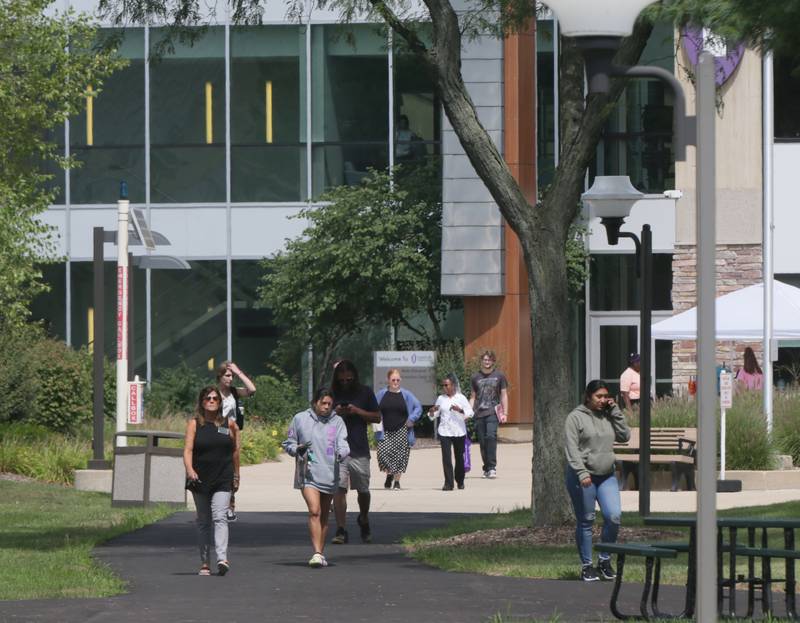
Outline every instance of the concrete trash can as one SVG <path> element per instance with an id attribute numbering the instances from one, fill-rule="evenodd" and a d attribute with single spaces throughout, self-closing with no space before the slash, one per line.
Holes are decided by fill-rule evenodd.
<path id="1" fill-rule="evenodd" d="M 118 432 L 115 437 L 146 438 L 146 445 L 120 447 L 115 444 L 112 489 L 112 506 L 144 506 L 159 503 L 182 507 L 186 505 L 185 474 L 182 448 L 168 448 L 158 446 L 159 439 L 184 439 L 184 433 L 158 431 L 137 430 Z"/>

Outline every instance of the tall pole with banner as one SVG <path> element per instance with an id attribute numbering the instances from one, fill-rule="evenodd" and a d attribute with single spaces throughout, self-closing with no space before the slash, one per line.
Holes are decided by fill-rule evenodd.
<path id="1" fill-rule="evenodd" d="M 117 327 L 116 380 L 116 432 L 122 432 L 126 430 L 128 393 L 128 300 L 129 293 L 128 284 L 129 261 L 128 252 L 129 204 L 127 183 L 123 180 L 120 184 L 120 197 L 118 201 L 117 260 L 117 312 L 116 317 Z M 121 447 L 127 446 L 127 439 L 122 436 L 117 438 L 117 445 Z"/>

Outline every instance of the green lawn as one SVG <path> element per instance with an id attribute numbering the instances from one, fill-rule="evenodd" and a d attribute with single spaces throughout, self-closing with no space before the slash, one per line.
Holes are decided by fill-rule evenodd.
<path id="1" fill-rule="evenodd" d="M 440 539 L 487 529 L 525 527 L 530 526 L 530 509 L 522 509 L 509 512 L 460 520 L 445 527 L 418 533 L 404 538 L 404 544 L 415 559 L 443 570 L 469 572 L 500 576 L 557 579 L 578 579 L 579 565 L 576 548 L 573 541 L 567 545 L 545 545 L 492 543 L 485 545 L 467 545 L 437 544 Z M 793 518 L 800 516 L 800 502 L 789 502 L 770 506 L 719 511 L 719 516 L 736 517 Z M 664 560 L 661 578 L 664 584 L 683 584 L 686 580 L 686 557 L 680 555 L 676 560 Z M 643 581 L 644 567 L 635 557 L 626 564 L 625 579 L 632 581 Z M 642 527 L 642 522 L 637 513 L 623 513 L 622 527 Z M 783 549 L 783 532 L 778 530 L 770 530 L 770 546 Z M 675 529 L 667 541 L 688 540 L 688 530 Z M 746 574 L 746 562 L 738 566 L 741 573 Z M 597 525 L 603 520 L 598 516 Z"/>
<path id="2" fill-rule="evenodd" d="M 147 509 L 111 508 L 110 495 L 78 491 L 60 486 L 31 482 L 0 481 L 0 555 L 5 564 L 0 565 L 0 600 L 66 597 L 103 597 L 125 592 L 125 583 L 108 569 L 90 556 L 92 548 L 105 540 L 134 530 L 170 515 L 175 510 L 165 507 L 155 507 Z"/>

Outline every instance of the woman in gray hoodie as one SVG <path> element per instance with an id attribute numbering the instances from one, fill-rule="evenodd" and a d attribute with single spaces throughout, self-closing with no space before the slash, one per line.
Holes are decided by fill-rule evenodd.
<path id="1" fill-rule="evenodd" d="M 586 387 L 583 403 L 570 412 L 565 421 L 566 485 L 571 498 L 576 518 L 576 542 L 582 566 L 580 578 L 584 581 L 596 581 L 601 578 L 609 580 L 616 578 L 608 554 L 600 554 L 597 570 L 592 565 L 592 528 L 595 517 L 595 502 L 599 504 L 603 515 L 602 542 L 611 543 L 616 541 L 621 518 L 621 506 L 618 482 L 615 473 L 614 443 L 627 441 L 630 436 L 630 430 L 621 411 L 610 395 L 606 383 L 600 380 L 592 380 Z"/>
<path id="2" fill-rule="evenodd" d="M 310 536 L 314 553 L 308 564 L 315 568 L 327 566 L 327 561 L 323 553 L 326 540 L 329 511 L 338 480 L 339 462 L 350 454 L 345 423 L 332 409 L 333 400 L 331 392 L 326 389 L 318 389 L 310 408 L 295 415 L 290 424 L 286 440 L 281 444 L 288 454 L 296 458 L 295 488 L 300 489 L 309 513 L 308 521 Z"/>

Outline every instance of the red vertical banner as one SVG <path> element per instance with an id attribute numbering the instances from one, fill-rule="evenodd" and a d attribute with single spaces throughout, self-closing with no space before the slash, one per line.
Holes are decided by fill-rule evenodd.
<path id="1" fill-rule="evenodd" d="M 127 321 L 127 266 L 118 266 L 117 271 L 117 360 L 123 360 L 127 359 L 127 333 L 125 325 Z"/>

